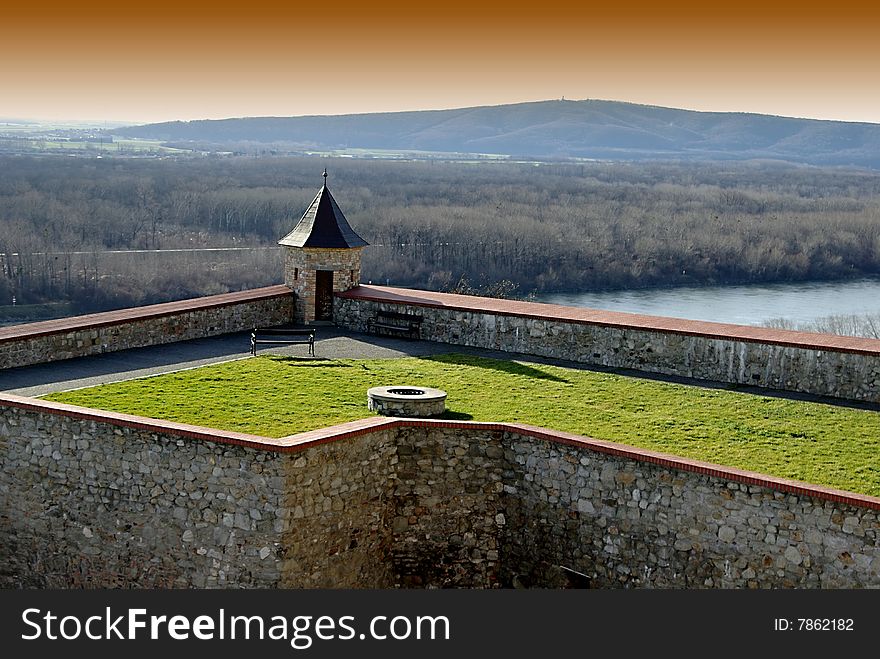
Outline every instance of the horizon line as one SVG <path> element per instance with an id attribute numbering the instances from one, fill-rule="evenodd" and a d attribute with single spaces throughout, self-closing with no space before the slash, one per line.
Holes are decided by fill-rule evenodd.
<path id="1" fill-rule="evenodd" d="M 746 110 L 700 110 L 688 107 L 602 98 L 567 98 L 563 97 L 510 102 L 506 103 L 441 107 L 426 107 L 411 109 L 385 110 L 315 114 L 266 114 L 212 117 L 203 117 L 149 121 L 130 119 L 92 119 L 80 118 L 0 117 L 0 123 L 29 123 L 39 125 L 54 122 L 72 124 L 82 124 L 92 127 L 102 123 L 116 124 L 113 128 L 171 123 L 188 123 L 208 121 L 226 121 L 252 119 L 279 119 L 322 118 L 404 114 L 427 112 L 446 112 L 460 110 L 473 110 L 489 108 L 498 108 L 541 103 L 577 103 L 594 102 L 619 104 L 703 114 L 743 115 L 773 117 L 786 119 L 880 126 L 880 121 L 844 119 L 798 115 L 779 114 Z"/>

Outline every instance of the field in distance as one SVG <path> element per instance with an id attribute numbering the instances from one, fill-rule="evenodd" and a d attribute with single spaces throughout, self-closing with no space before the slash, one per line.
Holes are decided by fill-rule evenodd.
<path id="1" fill-rule="evenodd" d="M 0 120 L 0 153 L 37 155 L 48 154 L 80 155 L 84 156 L 111 155 L 116 156 L 125 155 L 132 156 L 186 154 L 192 150 L 166 146 L 159 140 L 121 137 L 112 135 L 109 130 L 113 127 L 85 122 L 77 123 L 73 122 L 61 123 Z"/>
<path id="2" fill-rule="evenodd" d="M 261 356 L 164 375 L 49 395 L 50 400 L 89 407 L 272 437 L 278 437 L 367 417 L 366 390 L 374 385 L 421 384 L 447 390 L 447 419 L 526 423 L 739 468 L 880 497 L 880 413 L 863 410 L 539 364 L 451 354 L 421 358 L 369 360 L 327 360 Z"/>

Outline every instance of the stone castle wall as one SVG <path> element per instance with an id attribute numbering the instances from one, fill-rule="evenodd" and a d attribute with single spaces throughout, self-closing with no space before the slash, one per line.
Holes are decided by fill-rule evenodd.
<path id="1" fill-rule="evenodd" d="M 503 471 L 500 432 L 486 432 L 476 427 L 471 432 L 459 432 L 434 426 L 404 427 L 397 428 L 398 463 L 396 473 L 393 561 L 398 583 L 404 587 L 491 587 L 499 585 L 500 537 L 504 522 L 501 499 Z"/>
<path id="2" fill-rule="evenodd" d="M 880 403 L 880 340 L 844 337 L 580 309 L 549 305 L 371 286 L 363 286 L 337 296 L 333 312 L 337 324 L 352 330 L 366 332 L 369 319 L 380 309 L 422 315 L 421 338 L 425 340 L 571 360 L 582 363 L 730 383 Z"/>
<path id="3" fill-rule="evenodd" d="M 283 552 L 281 586 L 287 588 L 390 588 L 397 584 L 392 557 L 394 543 L 392 521 L 397 515 L 393 490 L 396 479 L 396 459 L 395 432 L 381 429 L 332 443 L 316 443 L 301 451 L 283 454 L 284 471 L 287 475 L 282 514 L 284 520 L 280 546 Z"/>
<path id="4" fill-rule="evenodd" d="M 796 493 L 780 491 L 772 479 L 758 477 L 732 480 L 730 471 L 676 458 L 663 465 L 643 460 L 650 453 L 633 450 L 607 453 L 585 450 L 576 444 L 548 441 L 517 433 L 505 433 L 503 444 L 509 471 L 505 479 L 507 530 L 502 547 L 502 583 L 516 579 L 527 585 L 564 585 L 572 571 L 588 577 L 591 587 L 726 588 L 847 588 L 880 586 L 880 500 L 873 499 L 871 507 Z"/>
<path id="5" fill-rule="evenodd" d="M 358 442 L 319 445 L 299 454 L 266 449 L 272 440 L 179 425 L 139 423 L 124 415 L 102 413 L 81 415 L 69 413 L 70 407 L 36 402 L 0 407 L 0 449 L 2 456 L 0 495 L 0 587 L 383 587 L 393 585 L 388 556 L 391 536 L 388 485 L 393 462 L 387 434 L 380 431 Z"/>
<path id="6" fill-rule="evenodd" d="M 270 326 L 291 323 L 293 314 L 293 296 L 286 286 L 274 286 L 266 288 L 83 316 L 0 328 L 0 369 L 59 360 L 248 330 L 258 326 Z"/>
<path id="7" fill-rule="evenodd" d="M 516 424 L 370 419 L 278 440 L 198 428 L 4 395 L 0 397 L 0 587 L 206 586 L 211 587 L 422 587 L 565 586 L 574 572 L 596 587 L 867 587 L 880 585 L 880 499 L 805 485 Z"/>

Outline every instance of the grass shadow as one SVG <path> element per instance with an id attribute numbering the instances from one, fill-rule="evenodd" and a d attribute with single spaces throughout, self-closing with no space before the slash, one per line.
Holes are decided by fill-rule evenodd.
<path id="1" fill-rule="evenodd" d="M 436 418 L 447 420 L 460 420 L 464 421 L 473 420 L 473 415 L 461 412 L 446 410 L 443 414 Z"/>
<path id="2" fill-rule="evenodd" d="M 444 364 L 470 366 L 498 371 L 513 375 L 523 376 L 534 379 L 565 383 L 569 382 L 564 378 L 550 374 L 528 365 L 512 361 L 480 357 L 453 353 L 451 354 L 422 356 L 417 359 L 427 360 Z"/>
<path id="3" fill-rule="evenodd" d="M 264 355 L 273 361 L 287 366 L 298 367 L 306 366 L 307 367 L 320 367 L 325 368 L 330 367 L 351 368 L 355 365 L 348 363 L 344 363 L 324 357 L 304 357 Z"/>

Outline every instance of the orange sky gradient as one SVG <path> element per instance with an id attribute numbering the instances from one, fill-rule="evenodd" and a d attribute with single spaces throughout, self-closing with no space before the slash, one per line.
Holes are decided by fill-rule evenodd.
<path id="1" fill-rule="evenodd" d="M 412 3 L 293 2 L 171 3 L 160 0 L 140 5 L 100 2 L 6 6 L 0 13 L 0 117 L 148 121 L 183 119 L 353 113 L 488 105 L 555 98 L 598 98 L 703 110 L 738 111 L 880 123 L 880 7 L 840 2 L 815 10 L 805 3 L 756 2 L 722 3 L 612 3 L 597 9 L 584 2 L 510 4 L 455 1 L 417 7 Z"/>

